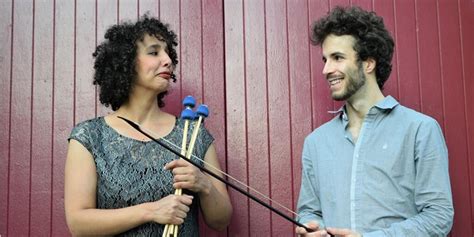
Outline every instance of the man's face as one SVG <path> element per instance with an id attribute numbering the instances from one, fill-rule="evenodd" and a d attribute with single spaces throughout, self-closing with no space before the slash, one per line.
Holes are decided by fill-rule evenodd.
<path id="1" fill-rule="evenodd" d="M 362 68 L 362 62 L 358 60 L 358 56 L 353 47 L 355 42 L 354 36 L 347 35 L 337 36 L 332 34 L 327 36 L 322 45 L 322 50 L 324 66 L 323 73 L 328 81 L 331 92 L 331 95 L 333 99 L 338 101 L 347 100 L 357 93 L 361 87 L 365 85 L 366 78 Z"/>

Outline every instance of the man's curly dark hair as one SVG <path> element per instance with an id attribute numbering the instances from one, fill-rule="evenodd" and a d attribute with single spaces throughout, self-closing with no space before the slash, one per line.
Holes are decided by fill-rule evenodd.
<path id="1" fill-rule="evenodd" d="M 168 25 L 163 23 L 157 19 L 144 15 L 136 23 L 126 22 L 111 26 L 106 32 L 104 37 L 105 41 L 98 46 L 93 54 L 95 58 L 94 68 L 95 72 L 93 84 L 100 86 L 100 102 L 108 108 L 109 104 L 114 112 L 129 99 L 129 95 L 136 76 L 136 70 L 137 42 L 144 39 L 145 34 L 148 34 L 166 42 L 167 46 L 167 51 L 174 67 L 178 64 L 176 48 L 177 44 L 176 34 L 170 30 Z M 158 95 L 158 106 L 163 108 L 164 104 L 163 99 L 167 92 L 163 92 Z M 172 76 L 174 83 L 176 80 L 174 73 Z"/>
<path id="2" fill-rule="evenodd" d="M 373 58 L 376 62 L 376 75 L 378 86 L 382 90 L 384 84 L 390 75 L 392 68 L 391 60 L 393 55 L 394 45 L 393 39 L 385 27 L 382 18 L 378 16 L 373 12 L 369 12 L 364 10 L 359 7 L 343 7 L 337 6 L 327 16 L 315 22 L 312 28 L 312 43 L 316 45 L 322 44 L 328 35 L 333 34 L 338 36 L 347 35 L 352 35 L 355 39 L 354 49 L 357 53 L 358 59 L 363 61 L 369 58 Z"/>

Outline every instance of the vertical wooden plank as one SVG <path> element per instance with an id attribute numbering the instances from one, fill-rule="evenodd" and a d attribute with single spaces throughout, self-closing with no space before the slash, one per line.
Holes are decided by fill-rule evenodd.
<path id="1" fill-rule="evenodd" d="M 337 6 L 350 6 L 351 4 L 351 0 L 329 0 L 330 7 L 331 9 Z"/>
<path id="2" fill-rule="evenodd" d="M 330 120 L 334 116 L 328 113 L 328 111 L 333 110 L 333 101 L 331 98 L 328 84 L 322 72 L 324 65 L 322 61 L 321 45 L 315 46 L 310 44 L 310 56 L 309 61 L 311 66 L 310 70 L 311 78 L 311 88 L 312 120 L 312 127 L 313 129 Z M 313 26 L 318 19 L 326 15 L 329 11 L 329 1 L 309 1 L 309 9 L 308 13 L 309 17 L 309 25 Z M 312 33 L 312 27 L 310 26 L 308 35 L 311 37 Z"/>
<path id="3" fill-rule="evenodd" d="M 52 138 L 52 80 L 53 76 L 52 71 L 53 65 L 52 61 L 53 55 L 53 29 L 54 5 L 52 1 L 35 1 L 34 28 L 34 43 L 33 74 L 32 139 L 31 180 L 31 205 L 30 209 L 31 213 L 30 224 L 31 228 L 30 233 L 34 235 L 43 236 L 51 236 L 51 208 L 52 152 L 53 143 Z"/>
<path id="4" fill-rule="evenodd" d="M 129 21 L 133 22 L 136 21 L 139 15 L 138 8 L 138 0 L 120 0 L 118 2 L 119 20 L 120 22 L 125 21 Z"/>
<path id="5" fill-rule="evenodd" d="M 192 95 L 197 99 L 198 103 L 202 102 L 202 79 L 202 29 L 201 0 L 187 0 L 185 4 L 181 4 L 180 32 L 181 46 L 181 81 L 182 89 L 181 93 L 183 98 L 186 95 Z M 179 115 L 182 109 L 181 103 L 177 103 L 173 108 L 168 110 L 178 115 Z"/>
<path id="6" fill-rule="evenodd" d="M 104 41 L 104 35 L 107 29 L 113 25 L 119 23 L 118 14 L 118 8 L 116 0 L 96 0 L 97 10 L 96 14 L 97 34 L 97 45 Z M 112 111 L 111 107 L 107 108 L 100 103 L 99 96 L 99 87 L 96 87 L 96 116 L 102 116 L 106 115 Z"/>
<path id="7" fill-rule="evenodd" d="M 246 121 L 247 127 L 247 136 L 248 148 L 247 152 L 248 164 L 248 178 L 249 186 L 268 197 L 270 194 L 269 158 L 268 109 L 268 96 L 267 91 L 268 79 L 266 69 L 266 48 L 265 7 L 266 1 L 258 1 L 248 0 L 243 2 L 244 38 L 244 45 L 246 94 L 245 103 L 247 111 Z M 271 233 L 270 211 L 257 203 L 250 201 L 249 206 L 249 210 L 250 227 L 249 225 L 250 236 L 265 236 Z"/>
<path id="8" fill-rule="evenodd" d="M 31 125 L 32 61 L 32 34 L 33 16 L 34 12 L 32 2 L 21 1 L 15 3 L 13 14 L 13 21 L 16 26 L 13 32 L 12 78 L 11 93 L 12 93 L 11 102 L 11 117 L 10 154 L 8 204 L 8 232 L 10 236 L 24 236 L 29 235 L 30 204 L 31 146 Z"/>
<path id="9" fill-rule="evenodd" d="M 145 14 L 149 14 L 151 16 L 158 17 L 159 11 L 159 0 L 139 0 L 139 5 L 138 10 L 139 16 L 141 16 Z"/>
<path id="10" fill-rule="evenodd" d="M 399 85 L 399 99 L 400 103 L 411 108 L 420 111 L 419 84 L 418 62 L 416 33 L 415 6 L 413 0 L 408 1 L 404 1 L 395 1 L 395 11 L 397 22 L 397 41 L 395 47 L 398 53 L 398 74 L 400 82 Z"/>
<path id="11" fill-rule="evenodd" d="M 247 151 L 248 143 L 247 139 L 246 98 L 246 89 L 244 41 L 243 8 L 243 2 L 235 0 L 224 2 L 224 13 L 225 51 L 226 83 L 225 81 L 226 99 L 227 149 L 228 165 L 227 169 L 229 174 L 248 185 L 248 168 Z M 229 190 L 233 206 L 235 207 L 230 226 L 228 229 L 230 236 L 250 236 L 249 228 L 250 224 L 249 215 L 249 199 L 244 197 L 240 194 L 233 190 Z"/>
<path id="12" fill-rule="evenodd" d="M 268 101 L 270 160 L 270 176 L 271 198 L 276 201 L 286 206 L 292 206 L 292 196 L 291 192 L 281 192 L 281 190 L 291 190 L 291 168 L 291 155 L 290 146 L 292 133 L 291 126 L 291 117 L 289 103 L 289 83 L 288 78 L 289 72 L 288 68 L 289 64 L 288 59 L 288 39 L 287 16 L 286 1 L 281 0 L 279 1 L 272 1 L 271 4 L 266 4 L 266 26 L 267 32 L 266 36 L 267 46 L 267 70 L 269 83 L 268 84 Z M 283 233 L 291 233 L 293 230 L 293 225 L 281 217 L 272 213 L 271 218 L 272 234 Z"/>
<path id="13" fill-rule="evenodd" d="M 0 81 L 0 111 L 3 111 L 0 114 L 0 190 L 4 190 L 0 194 L 0 234 L 6 236 L 8 228 L 8 205 L 9 183 L 9 167 L 11 163 L 10 146 L 10 123 L 11 113 L 10 109 L 11 103 L 11 93 L 12 71 L 11 64 L 13 45 L 12 46 L 13 15 L 12 8 L 13 4 L 11 0 L 0 2 L 0 42 L 4 42 L 0 46 L 0 75 L 2 75 L 2 79 Z"/>
<path id="14" fill-rule="evenodd" d="M 395 5 L 394 0 L 388 0 L 386 1 L 374 1 L 374 10 L 377 14 L 377 15 L 382 17 L 386 28 L 389 31 L 395 42 L 395 47 L 393 56 L 392 61 L 392 70 L 391 74 L 389 78 L 386 82 L 384 86 L 384 95 L 391 95 L 398 99 L 400 98 L 399 89 L 398 63 L 399 59 L 398 53 L 399 47 L 398 49 L 397 26 L 397 19 L 395 15 L 394 5 Z"/>
<path id="15" fill-rule="evenodd" d="M 75 55 L 74 46 L 75 21 L 74 21 L 75 11 L 75 4 L 71 1 L 55 1 L 54 36 L 55 48 L 54 48 L 53 103 L 53 140 L 54 144 L 53 149 L 53 157 L 52 210 L 52 236 L 66 236 L 69 232 L 66 225 L 64 209 L 64 165 L 66 156 L 67 144 L 67 138 L 74 124 L 74 87 L 75 79 L 74 68 L 75 70 L 74 59 Z"/>
<path id="16" fill-rule="evenodd" d="M 465 108 L 467 119 L 467 150 L 469 159 L 470 177 L 470 192 L 471 214 L 470 221 L 473 234 L 474 230 L 474 207 L 473 203 L 474 197 L 474 160 L 472 159 L 474 152 L 474 105 L 472 102 L 471 92 L 474 91 L 474 81 L 471 79 L 474 78 L 474 67 L 472 67 L 472 62 L 474 62 L 474 43 L 474 31 L 471 29 L 474 22 L 474 2 L 467 0 L 461 0 L 459 1 L 460 16 L 461 42 L 461 48 L 463 63 L 464 94 Z"/>
<path id="17" fill-rule="evenodd" d="M 75 72 L 75 105 L 74 124 L 95 117 L 95 105 L 96 101 L 95 96 L 95 87 L 92 83 L 93 81 L 94 71 L 93 67 L 94 61 L 92 54 L 95 50 L 96 44 L 96 6 L 95 1 L 76 1 L 76 16 L 75 47 L 75 58 L 76 64 L 74 72 Z"/>
<path id="18" fill-rule="evenodd" d="M 432 23 L 437 21 L 437 10 L 436 5 L 430 0 L 418 0 L 415 5 L 417 22 L 417 43 L 419 70 L 421 109 L 421 111 L 433 117 L 442 125 L 444 122 L 443 113 L 444 115 L 442 93 L 441 74 L 440 55 L 439 48 L 438 25 Z"/>
<path id="19" fill-rule="evenodd" d="M 203 92 L 202 96 L 203 100 L 210 108 L 210 113 L 209 117 L 206 121 L 206 127 L 214 137 L 214 145 L 216 148 L 221 167 L 226 173 L 226 145 L 225 140 L 226 136 L 225 115 L 225 71 L 224 58 L 223 5 L 223 1 L 208 0 L 204 0 L 201 5 L 202 23 L 202 74 Z M 212 230 L 206 226 L 202 226 L 201 231 L 201 236 L 227 236 L 227 231 L 217 232 Z"/>
<path id="20" fill-rule="evenodd" d="M 353 6 L 358 6 L 366 10 L 370 10 L 369 11 L 373 10 L 372 0 L 351 0 L 350 3 Z"/>
<path id="21" fill-rule="evenodd" d="M 446 0 L 440 0 L 438 3 L 440 37 L 440 43 L 442 72 L 442 84 L 444 92 L 445 118 L 445 135 L 447 142 L 450 158 L 450 173 L 452 186 L 454 206 L 456 213 L 454 221 L 452 236 L 472 236 L 471 219 L 471 208 L 469 184 L 464 181 L 469 180 L 468 171 L 467 140 L 465 115 L 463 79 L 462 70 L 462 62 L 460 57 L 463 53 L 460 46 L 460 33 L 459 24 L 459 15 L 457 1 L 456 3 Z"/>
<path id="22" fill-rule="evenodd" d="M 304 140 L 306 136 L 312 131 L 311 123 L 312 119 L 309 113 L 311 110 L 311 77 L 309 60 L 310 56 L 308 30 L 310 26 L 308 24 L 308 8 L 307 1 L 300 0 L 296 1 L 287 0 L 288 8 L 287 20 L 288 30 L 289 76 L 290 90 L 291 126 L 292 133 L 291 142 L 291 152 L 292 192 L 293 196 L 290 208 L 296 211 L 296 203 L 298 198 L 301 181 L 301 157 Z M 300 16 L 298 17 L 290 17 L 292 16 Z"/>
<path id="23" fill-rule="evenodd" d="M 225 75 L 224 52 L 224 33 L 223 29 L 224 25 L 223 18 L 223 2 L 215 3 L 215 0 L 204 0 L 202 16 L 203 22 L 203 79 L 203 101 L 210 107 L 210 120 L 206 121 L 206 126 L 214 136 L 216 149 L 219 156 L 221 168 L 225 169 L 226 165 L 225 135 Z"/>
<path id="24" fill-rule="evenodd" d="M 192 86 L 190 85 L 185 85 L 183 81 L 182 66 L 183 63 L 182 58 L 183 57 L 182 50 L 182 41 L 183 37 L 188 37 L 181 34 L 181 1 L 171 0 L 160 0 L 159 11 L 160 9 L 159 16 L 161 21 L 170 25 L 170 27 L 177 35 L 178 43 L 178 47 L 176 48 L 179 62 L 174 72 L 177 77 L 176 83 L 173 83 L 168 91 L 169 92 L 165 99 L 166 107 L 165 105 L 165 110 L 173 114 L 179 115 L 182 108 L 181 104 L 183 97 L 188 95 L 192 95 L 196 97 L 196 95 L 190 94 L 192 92 L 183 92 L 182 86 Z"/>

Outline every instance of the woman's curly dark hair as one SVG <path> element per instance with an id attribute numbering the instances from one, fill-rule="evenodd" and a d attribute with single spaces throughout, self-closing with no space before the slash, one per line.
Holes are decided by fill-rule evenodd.
<path id="1" fill-rule="evenodd" d="M 333 9 L 327 16 L 315 22 L 312 28 L 312 42 L 316 45 L 322 44 L 328 35 L 333 34 L 340 36 L 343 35 L 352 35 L 355 39 L 354 49 L 358 55 L 358 59 L 363 61 L 369 58 L 373 58 L 376 62 L 376 77 L 379 88 L 382 89 L 391 72 L 392 68 L 391 60 L 393 55 L 394 45 L 393 39 L 385 27 L 382 18 L 378 16 L 373 12 L 368 12 L 358 7 L 350 7 L 346 8 L 338 6 Z"/>
<path id="2" fill-rule="evenodd" d="M 95 72 L 93 84 L 100 86 L 100 102 L 107 107 L 110 105 L 114 111 L 115 111 L 128 100 L 131 89 L 136 76 L 136 70 L 135 70 L 137 50 L 137 42 L 144 39 L 145 34 L 148 34 L 166 42 L 168 48 L 167 51 L 171 59 L 174 66 L 178 64 L 176 49 L 177 43 L 176 34 L 170 30 L 168 25 L 163 23 L 157 19 L 144 15 L 136 23 L 126 22 L 111 26 L 106 32 L 104 37 L 105 41 L 98 46 L 93 54 L 95 58 L 94 68 Z M 163 99 L 167 92 L 163 92 L 158 95 L 158 106 L 163 107 L 164 103 Z M 173 73 L 172 77 L 174 82 L 177 81 Z"/>

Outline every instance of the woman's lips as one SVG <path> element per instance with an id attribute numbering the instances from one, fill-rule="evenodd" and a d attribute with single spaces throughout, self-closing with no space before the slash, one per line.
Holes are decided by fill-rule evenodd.
<path id="1" fill-rule="evenodd" d="M 159 73 L 158 76 L 165 79 L 170 79 L 171 77 L 171 73 L 165 72 L 161 72 L 163 73 Z"/>

